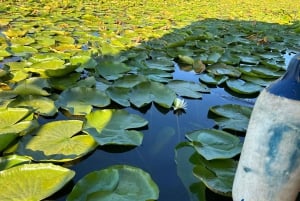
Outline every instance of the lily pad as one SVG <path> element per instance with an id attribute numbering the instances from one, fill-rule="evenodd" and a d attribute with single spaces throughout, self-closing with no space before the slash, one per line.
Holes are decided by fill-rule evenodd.
<path id="1" fill-rule="evenodd" d="M 92 137 L 81 132 L 83 122 L 78 120 L 62 120 L 60 121 L 53 121 L 49 123 L 42 125 L 37 132 L 33 135 L 27 135 L 23 137 L 21 141 L 17 150 L 17 153 L 27 156 L 31 158 L 36 161 L 47 161 L 64 162 L 73 160 L 81 157 L 92 151 L 96 148 L 97 144 Z"/>
<path id="2" fill-rule="evenodd" d="M 170 108 L 172 105 L 176 97 L 176 95 L 174 91 L 167 87 L 163 84 L 155 82 L 151 82 L 149 81 L 147 82 L 143 82 L 133 87 L 132 91 L 130 95 L 130 102 L 134 104 L 135 106 L 140 107 L 144 106 L 152 102 L 153 101 L 162 106 L 163 107 Z"/>
<path id="3" fill-rule="evenodd" d="M 0 157 L 0 171 L 11 168 L 12 167 L 23 164 L 27 163 L 25 164 L 31 163 L 31 161 L 28 157 L 16 155 L 6 155 L 8 156 L 4 156 Z"/>
<path id="4" fill-rule="evenodd" d="M 193 170 L 194 175 L 202 181 L 207 187 L 208 188 L 214 192 L 220 194 L 224 196 L 231 196 L 232 187 L 235 173 L 236 171 L 237 163 L 235 160 L 231 159 L 219 159 L 207 161 L 199 155 L 194 154 L 191 158 L 190 160 L 195 164 L 195 168 Z"/>
<path id="5" fill-rule="evenodd" d="M 167 86 L 174 91 L 177 95 L 192 98 L 201 98 L 202 96 L 203 95 L 199 92 L 203 92 L 207 93 L 210 91 L 208 87 L 206 85 L 199 83 L 185 81 L 179 80 L 173 80 L 168 83 Z"/>
<path id="6" fill-rule="evenodd" d="M 36 113 L 45 116 L 51 116 L 55 115 L 58 111 L 58 110 L 55 105 L 53 100 L 49 98 L 41 96 L 37 96 L 31 95 L 32 96 L 19 97 L 13 101 L 9 104 L 9 107 L 25 107 L 30 108 Z"/>
<path id="7" fill-rule="evenodd" d="M 131 129 L 142 127 L 148 124 L 146 120 L 137 115 L 133 114 L 129 114 L 126 110 L 114 110 L 106 109 L 104 110 L 98 110 L 87 115 L 86 116 L 87 121 L 84 127 L 84 131 L 92 135 L 99 145 L 111 144 L 126 145 L 130 145 L 137 146 L 142 143 L 143 135 L 140 131 L 133 130 Z"/>
<path id="8" fill-rule="evenodd" d="M 0 195 L 0 200 L 14 199 L 19 201 L 42 200 L 48 197 L 53 194 L 60 189 L 74 177 L 75 173 L 74 171 L 56 165 L 50 164 L 44 163 L 46 164 L 26 164 L 17 166 L 0 172 L 0 188 L 5 189 Z"/>
<path id="9" fill-rule="evenodd" d="M 140 201 L 157 200 L 159 196 L 159 190 L 157 185 L 152 179 L 148 173 L 138 168 L 126 165 L 117 165 L 98 171 L 92 172 L 87 175 L 80 180 L 74 187 L 72 191 L 67 198 L 67 201 L 76 201 L 87 200 L 94 201 L 98 200 L 105 201 L 113 200 L 124 201 Z"/>
<path id="10" fill-rule="evenodd" d="M 219 126 L 223 129 L 229 129 L 238 131 L 245 132 L 248 126 L 249 121 L 252 110 L 252 108 L 245 106 L 238 105 L 234 104 L 227 104 L 225 105 L 221 105 L 210 107 L 210 111 L 215 114 L 219 116 L 220 117 L 215 117 L 213 118 L 217 125 Z"/>
<path id="11" fill-rule="evenodd" d="M 231 80 L 227 80 L 226 83 L 229 88 L 230 89 L 235 92 L 242 94 L 254 94 L 259 92 L 264 88 L 259 85 L 253 83 L 247 82 L 243 81 L 245 80 L 237 79 L 238 80 L 229 79 Z"/>
<path id="12" fill-rule="evenodd" d="M 206 160 L 221 159 L 231 158 L 235 156 L 241 152 L 242 144 L 239 138 L 227 132 L 219 130 L 213 129 L 200 129 L 187 134 L 186 136 L 188 140 L 192 142 L 194 147 L 197 152 L 203 156 Z"/>
<path id="13" fill-rule="evenodd" d="M 232 66 L 221 63 L 216 63 L 207 67 L 207 71 L 212 74 L 217 75 L 215 76 L 226 75 L 232 77 L 239 77 L 241 74 L 241 72 L 236 68 Z"/>
<path id="14" fill-rule="evenodd" d="M 215 85 L 219 85 L 225 82 L 228 78 L 228 76 L 221 75 L 221 76 L 216 75 L 209 73 L 204 73 L 206 74 L 201 74 L 199 75 L 199 79 L 203 82 L 207 84 Z"/>
<path id="15" fill-rule="evenodd" d="M 96 89 L 97 88 L 76 87 L 65 90 L 61 93 L 58 99 L 55 103 L 57 106 L 67 110 L 68 111 L 72 114 L 77 115 L 84 115 L 90 113 L 92 110 L 93 106 L 98 107 L 104 107 L 110 104 L 110 100 L 108 96 L 103 92 Z"/>
<path id="16" fill-rule="evenodd" d="M 105 79 L 110 80 L 114 80 L 118 78 L 122 77 L 123 73 L 127 72 L 131 70 L 131 68 L 124 63 L 114 62 L 108 61 L 104 61 L 106 62 L 100 62 L 95 68 L 97 73 L 105 78 Z"/>
<path id="17" fill-rule="evenodd" d="M 33 64 L 25 69 L 26 71 L 31 72 L 37 73 L 44 77 L 60 77 L 68 74 L 75 70 L 78 66 L 74 65 L 66 64 L 64 63 L 66 62 L 58 58 L 52 58 L 54 59 L 50 59 L 36 63 Z"/>

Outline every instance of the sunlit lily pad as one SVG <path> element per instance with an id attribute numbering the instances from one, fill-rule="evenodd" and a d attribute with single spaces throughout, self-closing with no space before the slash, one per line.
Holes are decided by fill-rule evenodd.
<path id="1" fill-rule="evenodd" d="M 203 92 L 207 93 L 210 91 L 208 87 L 205 85 L 200 83 L 190 82 L 179 80 L 173 80 L 168 83 L 167 86 L 173 90 L 177 95 L 192 98 L 201 98 L 202 96 L 203 95 L 199 92 Z"/>
<path id="2" fill-rule="evenodd" d="M 192 142 L 195 149 L 198 153 L 202 155 L 205 159 L 209 160 L 216 159 L 222 159 L 231 158 L 235 156 L 241 152 L 242 144 L 239 138 L 227 132 L 219 130 L 211 129 L 200 129 L 202 130 L 197 130 L 187 134 L 186 136 L 188 140 Z"/>
<path id="3" fill-rule="evenodd" d="M 76 87 L 65 90 L 61 93 L 57 101 L 56 102 L 57 107 L 60 107 L 67 110 L 72 114 L 77 115 L 84 115 L 90 113 L 92 110 L 93 106 L 98 107 L 102 107 L 106 106 L 110 104 L 110 100 L 107 95 L 103 92 L 96 89 L 97 88 Z"/>
<path id="4" fill-rule="evenodd" d="M 77 120 L 62 120 L 60 121 L 53 121 L 49 123 L 42 125 L 36 133 L 32 135 L 27 135 L 23 137 L 18 148 L 17 153 L 27 156 L 31 158 L 36 161 L 52 161 L 61 162 L 70 161 L 81 157 L 92 151 L 96 148 L 97 144 L 91 136 L 83 133 L 81 131 L 84 122 Z"/>
<path id="5" fill-rule="evenodd" d="M 84 131 L 92 135 L 99 145 L 111 144 L 126 145 L 132 145 L 137 146 L 142 143 L 143 135 L 140 131 L 132 130 L 135 128 L 143 127 L 149 123 L 146 120 L 139 116 L 134 114 L 130 114 L 124 110 L 112 110 L 107 109 L 103 110 L 99 110 L 92 112 L 86 116 L 87 121 L 85 126 Z"/>
<path id="6" fill-rule="evenodd" d="M 14 134 L 23 135 L 39 126 L 37 122 L 34 118 L 33 120 L 32 110 L 31 110 L 24 108 L 8 108 L 0 111 L 0 135 L 5 134 Z"/>
<path id="7" fill-rule="evenodd" d="M 29 54 L 33 54 L 38 52 L 38 50 L 30 46 L 16 45 L 14 45 L 10 47 L 9 50 L 10 51 L 12 52 L 14 56 L 25 56 Z"/>
<path id="8" fill-rule="evenodd" d="M 26 164 L 17 166 L 0 172 L 0 188 L 5 189 L 0 195 L 0 200 L 12 200 L 10 199 L 21 201 L 38 200 L 42 200 L 46 198 L 54 193 L 60 189 L 74 177 L 75 173 L 74 171 L 56 165 L 50 164 L 44 163 L 46 164 Z"/>
<path id="9" fill-rule="evenodd" d="M 242 94 L 254 94 L 259 92 L 264 88 L 259 85 L 253 83 L 247 82 L 246 82 L 243 80 L 239 79 L 235 80 L 231 79 L 226 81 L 227 86 L 233 91 Z"/>
<path id="10" fill-rule="evenodd" d="M 11 168 L 12 167 L 26 163 L 30 163 L 31 161 L 28 157 L 16 155 L 6 155 L 8 156 L 4 156 L 0 157 L 0 171 Z"/>
<path id="11" fill-rule="evenodd" d="M 65 64 L 65 61 L 62 60 L 57 58 L 55 58 L 47 60 L 32 64 L 32 65 L 24 69 L 27 70 L 25 71 L 37 73 L 44 77 L 58 77 L 66 75 L 75 70 L 78 66 L 68 65 L 70 64 Z"/>
<path id="12" fill-rule="evenodd" d="M 126 201 L 140 201 L 157 200 L 159 196 L 159 190 L 157 185 L 152 179 L 149 174 L 141 169 L 135 167 L 124 165 L 117 165 L 98 171 L 92 172 L 87 175 L 80 180 L 74 187 L 72 191 L 67 198 L 67 201 L 76 201 L 87 200 L 94 201 L 98 200 L 107 201 L 111 200 Z"/>
<path id="13" fill-rule="evenodd" d="M 245 132 L 248 126 L 248 124 L 252 110 L 252 108 L 250 107 L 232 104 L 228 104 L 224 105 L 221 105 L 210 107 L 210 111 L 219 116 L 217 117 L 213 117 L 214 120 L 218 126 L 219 126 L 223 129 L 228 129 Z"/>
<path id="14" fill-rule="evenodd" d="M 162 106 L 168 108 L 170 108 L 172 105 L 176 96 L 175 92 L 163 84 L 155 82 L 151 82 L 147 81 L 149 82 L 143 82 L 133 87 L 132 92 L 130 95 L 130 102 L 134 104 L 135 106 L 140 107 L 144 106 L 152 102 L 153 101 Z"/>
<path id="15" fill-rule="evenodd" d="M 26 96 L 24 97 L 19 97 L 13 101 L 9 104 L 9 107 L 25 107 L 30 108 L 36 113 L 45 116 L 52 116 L 57 113 L 58 110 L 57 109 L 55 105 L 53 100 L 49 98 L 41 96 Z"/>

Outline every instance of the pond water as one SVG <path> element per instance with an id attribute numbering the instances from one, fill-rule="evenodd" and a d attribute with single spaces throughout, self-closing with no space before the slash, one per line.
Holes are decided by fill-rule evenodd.
<path id="1" fill-rule="evenodd" d="M 148 172 L 159 187 L 160 192 L 159 201 L 165 201 L 169 200 L 176 201 L 198 201 L 197 199 L 189 197 L 188 191 L 183 184 L 177 173 L 177 167 L 175 161 L 175 148 L 178 143 L 186 141 L 185 134 L 198 129 L 209 128 L 213 128 L 215 124 L 213 120 L 208 118 L 208 111 L 211 106 L 233 103 L 242 105 L 253 106 L 255 98 L 249 98 L 245 99 L 236 97 L 229 94 L 222 88 L 212 88 L 211 93 L 203 94 L 202 99 L 186 99 L 188 106 L 186 111 L 179 114 L 169 110 L 166 110 L 154 104 L 142 110 L 138 110 L 134 108 L 127 109 L 130 113 L 134 113 L 139 115 L 146 119 L 149 123 L 147 127 L 142 129 L 144 136 L 142 145 L 137 147 L 110 146 L 99 148 L 87 157 L 76 164 L 68 167 L 76 171 L 76 175 L 70 184 L 53 196 L 46 200 L 57 200 L 64 201 L 75 183 L 90 172 L 100 170 L 116 164 L 124 164 L 138 167 Z M 175 64 L 175 71 L 173 75 L 174 79 L 186 80 L 190 81 L 199 82 L 199 76 L 193 72 L 187 72 L 180 70 L 179 66 Z M 208 191 L 207 201 L 220 200 L 231 200 L 231 198 L 222 197 Z"/>

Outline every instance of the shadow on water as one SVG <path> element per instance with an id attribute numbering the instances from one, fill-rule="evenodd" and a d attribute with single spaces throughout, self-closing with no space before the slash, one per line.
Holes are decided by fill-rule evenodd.
<path id="1" fill-rule="evenodd" d="M 136 166 L 150 173 L 154 181 L 158 184 L 160 191 L 159 201 L 204 201 L 194 198 L 190 198 L 188 191 L 184 186 L 177 174 L 176 164 L 174 159 L 175 147 L 179 142 L 185 141 L 185 134 L 194 130 L 205 128 L 212 128 L 215 126 L 214 121 L 208 118 L 208 111 L 211 106 L 220 105 L 231 103 L 249 106 L 253 106 L 257 94 L 253 97 L 237 97 L 224 90 L 224 86 L 216 86 L 211 88 L 211 92 L 203 95 L 202 99 L 186 99 L 188 105 L 188 109 L 180 115 L 176 115 L 170 110 L 166 110 L 154 104 L 140 110 L 134 107 L 126 108 L 129 112 L 139 114 L 149 121 L 148 127 L 143 129 L 144 137 L 143 142 L 141 146 L 137 147 L 122 148 L 118 147 L 107 147 L 99 148 L 87 157 L 70 167 L 72 169 L 76 171 L 76 175 L 72 182 L 48 200 L 65 200 L 67 195 L 70 191 L 73 184 L 90 172 L 106 168 L 111 165 L 124 164 Z M 175 58 L 179 53 L 195 57 L 203 55 L 208 52 L 219 51 L 225 51 L 229 49 L 237 54 L 253 54 L 259 51 L 267 51 L 271 52 L 278 51 L 282 54 L 292 52 L 296 52 L 300 50 L 300 41 L 293 38 L 293 26 L 263 23 L 262 22 L 231 21 L 212 19 L 209 19 L 193 23 L 181 29 L 176 29 L 171 33 L 166 35 L 161 38 L 143 42 L 140 46 L 129 49 L 120 53 L 120 55 L 115 55 L 114 58 L 119 58 L 126 54 L 127 58 L 123 62 L 129 65 L 144 65 L 145 61 L 157 59 L 161 57 L 166 57 Z M 199 83 L 199 75 L 192 71 L 185 71 L 181 70 L 179 65 L 175 64 L 173 72 L 170 72 L 170 79 L 179 79 Z M 257 42 L 267 35 L 270 36 L 270 41 L 265 41 L 266 44 L 259 44 L 250 48 L 245 39 L 251 37 Z M 222 200 L 224 201 L 232 199 L 219 196 L 207 190 L 207 201 Z M 127 57 L 132 53 L 137 53 L 131 58 Z M 48 119 L 41 119 L 43 123 Z M 64 116 L 58 115 L 58 119 Z M 227 43 L 220 43 L 225 40 Z M 245 48 L 245 53 L 241 50 Z M 283 33 L 287 35 L 279 35 Z"/>

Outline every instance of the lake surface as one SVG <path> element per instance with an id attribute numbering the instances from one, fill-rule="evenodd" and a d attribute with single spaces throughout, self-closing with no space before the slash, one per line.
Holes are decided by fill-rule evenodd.
<path id="1" fill-rule="evenodd" d="M 186 99 L 188 106 L 186 111 L 180 114 L 176 114 L 172 111 L 164 109 L 154 104 L 141 110 L 130 108 L 126 109 L 131 113 L 138 114 L 150 122 L 147 127 L 142 129 L 144 136 L 142 145 L 137 147 L 113 146 L 100 147 L 95 151 L 76 164 L 68 167 L 76 171 L 76 175 L 70 184 L 49 199 L 46 200 L 55 200 L 64 201 L 71 190 L 73 185 L 84 176 L 93 171 L 97 171 L 113 165 L 122 164 L 130 165 L 138 167 L 149 173 L 159 187 L 160 192 L 159 201 L 198 201 L 193 198 L 189 198 L 188 192 L 177 174 L 177 167 L 175 161 L 175 148 L 178 143 L 186 141 L 185 134 L 192 131 L 205 128 L 213 128 L 215 124 L 213 120 L 208 118 L 208 111 L 211 106 L 220 105 L 231 103 L 249 106 L 253 106 L 255 98 L 249 98 L 245 99 L 236 97 L 229 94 L 222 88 L 212 88 L 211 93 L 203 94 L 202 99 Z M 199 82 L 199 76 L 193 72 L 187 72 L 180 70 L 179 66 L 175 64 L 175 71 L 173 74 L 174 79 L 176 79 Z M 220 200 L 226 201 L 231 199 L 208 192 L 207 201 Z M 57 118 L 61 118 L 59 115 Z"/>

